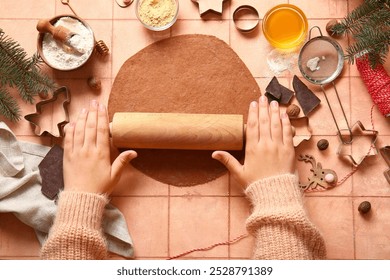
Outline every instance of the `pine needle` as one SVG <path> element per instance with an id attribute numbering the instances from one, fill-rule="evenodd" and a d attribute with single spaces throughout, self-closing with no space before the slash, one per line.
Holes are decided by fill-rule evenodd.
<path id="1" fill-rule="evenodd" d="M 35 54 L 31 57 L 29 57 L 23 48 L 19 44 L 19 43 L 6 36 L 2 29 L 0 27 L 0 90 L 2 90 L 1 98 L 0 113 L 10 120 L 15 121 L 20 120 L 20 109 L 17 103 L 8 93 L 6 89 L 8 87 L 18 88 L 17 89 L 22 100 L 31 104 L 34 104 L 34 98 L 40 93 L 47 93 L 52 90 L 54 90 L 57 86 L 53 80 L 41 71 L 39 66 L 42 61 Z"/>
<path id="2" fill-rule="evenodd" d="M 355 58 L 367 53 L 371 67 L 374 68 L 379 64 L 383 64 L 385 61 L 389 50 L 390 38 L 390 0 L 366 0 L 360 5 L 351 12 L 342 20 L 332 28 L 333 34 L 341 35 L 342 34 L 351 34 L 355 41 L 346 50 L 347 53 L 346 58 L 353 65 Z"/>

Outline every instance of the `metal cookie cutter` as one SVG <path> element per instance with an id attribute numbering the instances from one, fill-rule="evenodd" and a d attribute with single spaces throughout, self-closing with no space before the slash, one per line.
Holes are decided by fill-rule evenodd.
<path id="1" fill-rule="evenodd" d="M 346 157 L 352 162 L 354 166 L 360 165 L 366 157 L 377 154 L 377 150 L 375 144 L 378 135 L 378 131 L 374 130 L 370 130 L 366 129 L 360 121 L 357 121 L 349 130 L 345 129 L 340 130 L 340 135 L 341 142 L 338 148 L 337 153 L 338 155 Z M 366 143 L 359 143 L 360 139 L 364 140 L 366 138 L 370 138 L 370 146 L 366 149 L 359 148 L 354 149 L 356 154 L 361 150 L 361 155 L 359 156 L 353 155 L 353 151 L 347 151 L 352 148 L 355 143 L 355 146 L 364 144 Z M 350 132 L 354 132 L 354 141 L 347 144 L 342 141 L 343 137 L 350 137 Z"/>
<path id="2" fill-rule="evenodd" d="M 311 128 L 309 124 L 309 118 L 305 116 L 301 117 L 293 118 L 290 118 L 291 126 L 295 129 L 294 133 L 293 142 L 294 147 L 296 147 L 300 145 L 303 141 L 307 141 L 311 138 L 312 134 L 312 132 Z"/>
<path id="3" fill-rule="evenodd" d="M 388 164 L 389 168 L 385 172 L 384 170 L 384 175 L 389 184 L 390 184 L 390 150 L 390 146 L 385 146 L 380 149 L 381 154 L 387 164 Z"/>
<path id="4" fill-rule="evenodd" d="M 115 0 L 115 1 L 119 7 L 124 8 L 128 7 L 129 6 L 133 3 L 133 0 Z"/>
<path id="5" fill-rule="evenodd" d="M 259 14 L 257 10 L 252 6 L 248 5 L 244 5 L 237 7 L 235 11 L 233 13 L 233 21 L 237 30 L 246 33 L 253 31 L 258 26 L 259 22 Z"/>
<path id="6" fill-rule="evenodd" d="M 63 132 L 64 127 L 69 121 L 68 106 L 70 102 L 70 95 L 66 86 L 57 89 L 53 94 L 52 98 L 36 103 L 36 113 L 30 114 L 25 116 L 24 118 L 31 123 L 34 127 L 34 133 L 39 136 L 46 132 L 50 134 L 55 137 L 64 137 L 64 130 Z M 38 121 L 39 117 L 41 116 L 43 107 L 48 104 L 53 103 L 58 99 L 60 95 L 63 95 L 63 100 L 62 106 L 65 115 L 65 119 L 56 125 L 58 131 L 53 131 L 55 129 L 42 131 Z"/>

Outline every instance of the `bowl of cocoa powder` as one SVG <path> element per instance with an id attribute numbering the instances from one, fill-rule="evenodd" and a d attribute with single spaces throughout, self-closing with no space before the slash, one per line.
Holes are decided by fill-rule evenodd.
<path id="1" fill-rule="evenodd" d="M 155 31 L 160 31 L 165 30 L 171 27 L 176 21 L 178 15 L 179 9 L 179 0 L 136 0 L 136 15 L 139 20 L 144 26 L 150 30 Z"/>

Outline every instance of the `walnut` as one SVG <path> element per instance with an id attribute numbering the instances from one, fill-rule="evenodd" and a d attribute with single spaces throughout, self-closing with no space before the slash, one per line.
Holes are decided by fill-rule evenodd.
<path id="1" fill-rule="evenodd" d="M 322 139 L 317 142 L 317 146 L 319 150 L 326 150 L 328 148 L 329 144 L 328 140 L 324 139 Z"/>
<path id="2" fill-rule="evenodd" d="M 289 118 L 293 118 L 298 117 L 299 113 L 300 113 L 300 109 L 297 105 L 293 104 L 292 104 L 287 107 L 286 112 L 289 117 Z"/>

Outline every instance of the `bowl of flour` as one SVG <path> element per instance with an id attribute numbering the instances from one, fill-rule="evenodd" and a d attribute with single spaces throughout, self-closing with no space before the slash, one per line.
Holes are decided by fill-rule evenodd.
<path id="1" fill-rule="evenodd" d="M 80 67 L 86 63 L 92 54 L 93 50 L 94 50 L 95 40 L 93 32 L 89 25 L 84 20 L 72 15 L 60 15 L 49 20 L 54 27 L 61 26 L 66 28 L 76 35 L 70 38 L 70 44 L 66 44 L 55 40 L 51 34 L 47 33 L 39 33 L 38 38 L 38 53 L 46 64 L 55 69 L 64 71 L 68 71 L 76 69 Z M 76 48 L 71 46 L 77 46 Z"/>

